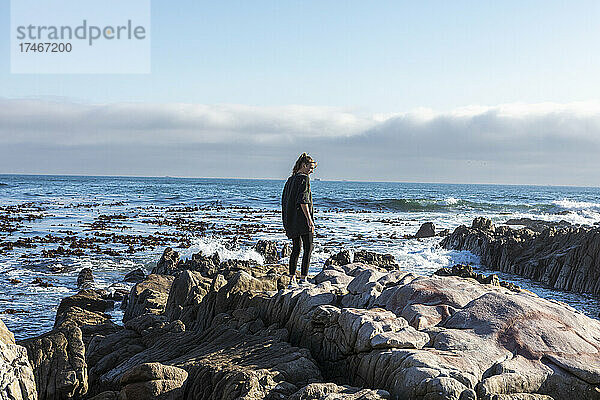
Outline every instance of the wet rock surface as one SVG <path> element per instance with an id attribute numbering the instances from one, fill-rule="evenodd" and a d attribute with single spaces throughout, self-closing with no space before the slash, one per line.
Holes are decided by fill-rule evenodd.
<path id="1" fill-rule="evenodd" d="M 343 250 L 325 260 L 325 266 L 341 266 L 349 264 L 353 262 L 358 263 L 365 263 L 373 266 L 386 268 L 387 269 L 395 269 L 399 267 L 394 257 L 390 254 L 381 254 L 365 250 L 359 250 L 351 253 L 349 250 Z"/>
<path id="2" fill-rule="evenodd" d="M 277 242 L 273 241 L 263 240 L 259 240 L 254 248 L 256 252 L 262 256 L 266 264 L 274 264 L 278 262 L 279 258 L 279 252 L 277 248 Z"/>
<path id="3" fill-rule="evenodd" d="M 123 280 L 126 282 L 139 283 L 143 281 L 146 277 L 146 274 L 144 270 L 140 268 L 138 268 L 126 274 Z"/>
<path id="4" fill-rule="evenodd" d="M 83 268 L 79 273 L 77 279 L 77 285 L 78 289 L 82 289 L 91 288 L 94 282 L 93 273 L 91 268 Z"/>
<path id="5" fill-rule="evenodd" d="M 592 227 L 564 226 L 560 224 L 536 230 L 527 228 L 513 229 L 507 226 L 494 226 L 490 220 L 480 217 L 474 220 L 471 227 L 461 225 L 450 235 L 444 238 L 440 244 L 444 248 L 458 250 L 467 250 L 481 257 L 481 263 L 492 269 L 525 277 L 541 282 L 553 288 L 584 293 L 600 294 L 600 228 Z"/>
<path id="6" fill-rule="evenodd" d="M 416 238 L 423 238 L 432 237 L 436 235 L 435 229 L 435 225 L 431 222 L 423 223 L 415 235 Z"/>
<path id="7" fill-rule="evenodd" d="M 468 265 L 457 264 L 449 268 L 442 268 L 433 273 L 434 275 L 443 276 L 456 276 L 464 278 L 471 278 L 482 284 L 489 284 L 495 286 L 502 286 L 519 293 L 521 289 L 516 285 L 510 282 L 503 281 L 499 280 L 498 276 L 494 274 L 490 275 L 486 275 L 475 272 L 472 266 Z"/>

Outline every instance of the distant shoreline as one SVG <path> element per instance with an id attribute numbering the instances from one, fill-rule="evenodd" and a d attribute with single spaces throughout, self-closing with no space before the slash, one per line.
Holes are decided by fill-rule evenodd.
<path id="1" fill-rule="evenodd" d="M 74 174 L 51 174 L 29 173 L 0 173 L 0 179 L 3 177 L 51 177 L 92 178 L 153 179 L 200 180 L 206 179 L 219 180 L 263 181 L 285 181 L 288 177 L 275 178 L 271 177 L 267 178 L 259 177 L 252 178 L 244 177 L 203 177 L 181 176 L 168 176 L 164 175 L 156 176 L 132 175 L 96 175 Z M 408 181 L 367 180 L 329 179 L 325 179 L 316 177 L 312 179 L 324 182 L 357 183 L 371 183 L 420 185 L 418 184 L 459 186 L 506 186 L 517 187 L 574 188 L 600 188 L 600 185 L 596 186 L 586 185 L 571 185 L 533 184 L 529 183 L 525 184 L 505 183 L 476 183 L 454 182 L 430 182 Z"/>

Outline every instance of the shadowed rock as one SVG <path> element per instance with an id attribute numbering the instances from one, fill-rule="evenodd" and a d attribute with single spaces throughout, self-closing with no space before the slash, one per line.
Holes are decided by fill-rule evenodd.
<path id="1" fill-rule="evenodd" d="M 470 251 L 481 258 L 481 262 L 489 268 L 526 277 L 543 283 L 557 289 L 600 294 L 600 228 L 567 226 L 559 229 L 553 227 L 547 228 L 540 232 L 525 228 L 515 230 L 505 226 L 495 227 L 489 219 L 479 217 L 473 220 L 472 227 L 460 226 L 450 235 L 443 239 L 440 244 L 443 248 Z"/>
<path id="2" fill-rule="evenodd" d="M 121 387 L 120 398 L 124 400 L 140 400 L 151 399 L 166 400 L 183 399 L 182 387 L 189 374 L 183 369 L 158 363 L 144 363 L 136 366 L 124 373 L 121 379 Z"/>
<path id="3" fill-rule="evenodd" d="M 343 250 L 330 257 L 325 261 L 325 265 L 328 266 L 336 265 L 339 266 L 350 264 L 352 261 L 352 254 L 347 250 Z"/>
<path id="4" fill-rule="evenodd" d="M 186 331 L 182 329 L 174 330 L 171 324 L 156 325 L 143 329 L 139 324 L 139 318 L 160 318 L 149 314 L 130 321 L 137 324 L 127 326 L 125 331 L 107 337 L 97 341 L 90 348 L 90 361 L 96 361 L 94 385 L 99 388 L 114 387 L 127 380 L 127 372 L 138 365 L 148 362 L 159 362 L 163 365 L 180 368 L 187 371 L 188 377 L 183 389 L 183 398 L 205 399 L 214 398 L 250 398 L 254 395 L 279 392 L 285 397 L 312 380 L 320 380 L 320 372 L 306 350 L 300 350 L 281 340 L 272 329 L 259 322 L 257 310 L 234 315 L 220 314 L 214 319 L 211 327 L 204 332 Z M 114 346 L 115 340 L 123 344 L 141 342 L 146 345 L 130 357 L 119 357 Z"/>
<path id="5" fill-rule="evenodd" d="M 120 328 L 112 321 L 111 316 L 103 312 L 110 310 L 114 307 L 114 300 L 105 300 L 97 290 L 82 290 L 75 295 L 70 296 L 63 299 L 58 307 L 55 319 L 54 329 L 69 326 L 75 326 L 81 329 L 84 344 L 88 343 L 92 336 L 99 334 L 108 334 L 114 332 Z"/>
<path id="6" fill-rule="evenodd" d="M 285 243 L 282 248 L 281 253 L 281 257 L 283 258 L 288 257 L 290 256 L 292 251 L 292 247 L 289 243 Z"/>
<path id="7" fill-rule="evenodd" d="M 96 335 L 106 335 L 114 333 L 121 329 L 111 321 L 111 317 L 103 312 L 114 306 L 114 301 L 104 300 L 96 290 L 82 290 L 75 295 L 64 298 L 58 307 L 53 331 L 19 342 L 25 347 L 34 372 L 38 395 L 39 399 L 67 399 L 78 398 L 87 393 L 88 385 L 88 378 L 87 365 L 85 359 L 85 345 Z"/>
<path id="8" fill-rule="evenodd" d="M 167 275 L 171 275 L 175 273 L 178 269 L 178 265 L 180 261 L 179 253 L 175 251 L 171 248 L 167 247 L 164 251 L 161 257 L 156 266 L 152 269 L 152 274 Z"/>
<path id="9" fill-rule="evenodd" d="M 86 394 L 88 386 L 87 375 L 87 366 L 85 360 L 85 350 L 81 331 L 77 326 L 68 325 L 37 337 L 18 342 L 27 349 L 28 357 L 33 368 L 39 400 L 57 400 L 78 398 Z"/>
<path id="10" fill-rule="evenodd" d="M 160 314 L 164 311 L 168 297 L 169 291 L 174 278 L 173 276 L 151 274 L 143 281 L 135 285 L 131 290 L 127 298 L 123 319 L 124 323 L 128 320 L 147 313 Z"/>
<path id="11" fill-rule="evenodd" d="M 325 262 L 325 266 L 341 266 L 353 263 L 362 263 L 377 267 L 381 267 L 387 269 L 397 269 L 398 265 L 392 255 L 388 254 L 380 254 L 373 252 L 364 250 L 360 250 L 353 253 L 347 250 L 343 250 L 338 253 L 328 258 Z"/>
<path id="12" fill-rule="evenodd" d="M 140 268 L 138 268 L 130 272 L 125 275 L 124 280 L 126 282 L 137 283 L 141 282 L 146 278 L 146 274 L 144 270 Z"/>
<path id="13" fill-rule="evenodd" d="M 487 276 L 483 274 L 474 272 L 473 267 L 468 265 L 457 264 L 450 268 L 442 268 L 433 273 L 434 275 L 443 276 L 455 276 L 474 279 L 480 283 L 485 284 L 489 284 L 495 286 L 502 286 L 514 291 L 519 292 L 521 289 L 513 283 L 499 280 L 498 276 L 494 274 Z"/>
<path id="14" fill-rule="evenodd" d="M 432 222 L 423 223 L 415 235 L 416 238 L 425 238 L 432 237 L 436 235 L 435 230 L 435 226 Z"/>
<path id="15" fill-rule="evenodd" d="M 571 226 L 571 224 L 565 221 L 553 222 L 539 220 L 535 220 L 530 218 L 511 218 L 504 223 L 507 225 L 517 225 L 525 227 L 538 232 L 541 232 L 546 229 L 554 227 L 555 228 L 563 228 Z"/>
<path id="16" fill-rule="evenodd" d="M 254 250 L 263 257 L 265 264 L 274 264 L 278 262 L 279 258 L 279 254 L 277 248 L 277 242 L 273 241 L 263 240 L 259 240 L 255 246 L 254 245 Z"/>
<path id="17" fill-rule="evenodd" d="M 77 285 L 78 289 L 88 289 L 92 287 L 94 282 L 93 273 L 91 269 L 92 268 L 83 268 L 79 273 L 77 279 Z"/>

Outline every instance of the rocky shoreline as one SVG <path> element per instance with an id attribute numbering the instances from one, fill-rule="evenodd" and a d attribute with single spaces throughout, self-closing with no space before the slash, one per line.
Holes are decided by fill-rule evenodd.
<path id="1" fill-rule="evenodd" d="M 84 287 L 93 278 L 87 270 L 80 273 L 82 289 L 78 294 L 64 298 L 57 309 L 54 330 L 16 343 L 8 330 L 0 324 L 0 346 L 2 353 L 0 398 L 13 399 L 295 399 L 496 399 L 600 399 L 600 321 L 589 318 L 569 306 L 502 283 L 494 276 L 485 277 L 464 265 L 442 270 L 432 276 L 419 276 L 403 271 L 391 256 L 364 251 L 352 254 L 343 251 L 329 259 L 322 271 L 305 284 L 288 288 L 287 267 L 276 262 L 285 250 L 272 242 L 263 242 L 255 246 L 269 262 L 264 265 L 240 260 L 220 260 L 217 255 L 196 254 L 182 261 L 177 252 L 167 247 L 150 276 L 138 271 L 128 277 L 138 281 L 120 304 L 124 311 L 123 326 L 114 323 L 106 313 L 118 301 L 113 294 Z M 457 237 L 456 231 L 443 242 Z"/>
<path id="2" fill-rule="evenodd" d="M 471 227 L 460 226 L 452 233 L 443 239 L 440 244 L 443 248 L 457 250 L 468 250 L 481 258 L 481 263 L 491 269 L 518 275 L 540 282 L 552 288 L 582 293 L 600 294 L 600 228 L 596 227 L 576 226 L 565 223 L 561 224 L 553 224 L 530 220 L 510 220 L 511 224 L 524 226 L 518 230 L 507 226 L 494 226 L 490 220 L 481 217 L 474 220 Z"/>

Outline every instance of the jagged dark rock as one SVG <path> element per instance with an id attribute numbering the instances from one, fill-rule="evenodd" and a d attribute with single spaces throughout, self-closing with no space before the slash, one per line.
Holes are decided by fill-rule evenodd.
<path id="1" fill-rule="evenodd" d="M 443 239 L 440 244 L 443 248 L 470 251 L 481 258 L 481 263 L 491 269 L 523 276 L 543 283 L 557 289 L 600 294 L 600 228 L 568 226 L 558 229 L 550 227 L 538 232 L 528 228 L 512 229 L 507 226 L 495 227 L 489 219 L 479 217 L 474 220 L 472 227 L 460 226 L 450 235 Z"/>
<path id="2" fill-rule="evenodd" d="M 68 326 L 74 326 L 81 329 L 84 344 L 88 343 L 92 336 L 99 334 L 107 334 L 112 333 L 119 329 L 116 324 L 112 321 L 111 316 L 104 312 L 113 309 L 114 305 L 114 301 L 110 300 L 106 300 L 95 290 L 82 290 L 75 295 L 64 298 L 61 302 L 56 313 L 54 328 L 59 329 Z"/>
<path id="3" fill-rule="evenodd" d="M 157 264 L 152 270 L 151 274 L 166 275 L 171 275 L 177 272 L 180 259 L 179 253 L 175 251 L 170 247 L 167 247 L 164 251 L 160 259 Z"/>
<path id="4" fill-rule="evenodd" d="M 182 260 L 178 265 L 178 270 L 191 270 L 201 272 L 203 275 L 213 277 L 217 274 L 221 262 L 218 253 L 215 253 L 209 256 L 205 255 L 201 252 L 194 254 L 188 259 Z"/>
<path id="5" fill-rule="evenodd" d="M 541 232 L 546 229 L 554 227 L 555 228 L 563 228 L 572 226 L 573 225 L 566 221 L 552 222 L 540 220 L 536 220 L 529 218 L 511 218 L 504 223 L 507 225 L 519 225 L 538 232 Z"/>
<path id="6" fill-rule="evenodd" d="M 174 276 L 186 270 L 199 272 L 202 276 L 213 279 L 218 275 L 222 275 L 226 279 L 228 279 L 237 272 L 242 270 L 246 271 L 254 276 L 277 273 L 284 273 L 287 269 L 285 265 L 276 264 L 279 258 L 275 247 L 275 242 L 259 241 L 261 251 L 267 256 L 266 261 L 275 261 L 270 265 L 260 265 L 252 260 L 244 260 L 230 259 L 221 261 L 217 252 L 209 257 L 200 252 L 194 254 L 188 259 L 180 260 L 179 254 L 170 248 L 166 249 L 157 265 L 153 270 L 153 273 L 165 274 Z"/>
<path id="7" fill-rule="evenodd" d="M 265 264 L 276 264 L 279 260 L 279 254 L 277 248 L 277 242 L 275 241 L 263 240 L 259 240 L 255 246 L 254 245 L 254 250 L 263 257 Z"/>
<path id="8" fill-rule="evenodd" d="M 354 253 L 353 263 L 363 263 L 387 269 L 397 269 L 398 265 L 396 262 L 394 257 L 390 254 L 380 254 L 364 250 L 359 250 Z"/>
<path id="9" fill-rule="evenodd" d="M 156 314 L 160 314 L 164 311 L 168 297 L 170 288 L 175 277 L 168 275 L 163 275 L 151 274 L 143 281 L 135 285 L 130 292 L 126 302 L 124 300 L 125 308 L 123 319 L 124 323 L 128 320 L 147 313 Z"/>
<path id="10" fill-rule="evenodd" d="M 292 247 L 289 243 L 285 243 L 282 248 L 281 253 L 281 258 L 289 257 L 290 256 L 292 251 Z"/>
<path id="11" fill-rule="evenodd" d="M 415 235 L 416 238 L 425 238 L 432 237 L 436 235 L 435 230 L 435 225 L 431 222 L 427 222 L 421 225 L 421 226 Z"/>
<path id="12" fill-rule="evenodd" d="M 165 309 L 165 314 L 170 320 L 193 321 L 197 316 L 189 314 L 197 311 L 196 307 L 200 304 L 202 300 L 211 289 L 213 285 L 213 280 L 203 276 L 200 272 L 186 270 L 177 275 L 172 284 L 167 301 Z M 185 309 L 186 313 L 182 314 Z"/>
<path id="13" fill-rule="evenodd" d="M 378 267 L 381 267 L 387 269 L 397 269 L 398 265 L 392 255 L 388 254 L 379 254 L 374 252 L 363 250 L 359 250 L 353 253 L 347 250 L 343 250 L 325 260 L 325 266 L 343 266 L 352 263 L 363 263 Z"/>
<path id="14" fill-rule="evenodd" d="M 114 308 L 114 301 L 110 300 L 105 300 L 96 290 L 85 290 L 85 289 L 78 292 L 77 294 L 63 298 L 60 303 L 57 310 L 57 316 L 58 316 L 72 307 L 78 307 L 90 311 L 99 312 L 103 312 L 111 310 Z"/>
<path id="15" fill-rule="evenodd" d="M 494 274 L 490 275 L 485 275 L 474 271 L 472 266 L 467 265 L 457 264 L 450 268 L 442 268 L 433 273 L 434 275 L 443 276 L 455 276 L 474 279 L 483 284 L 489 284 L 495 286 L 502 286 L 517 292 L 521 289 L 513 283 L 499 280 L 498 276 Z"/>
<path id="16" fill-rule="evenodd" d="M 328 266 L 332 265 L 336 265 L 340 266 L 350 264 L 352 261 L 352 254 L 347 250 L 342 250 L 336 254 L 332 256 L 331 256 L 325 261 L 325 265 Z"/>
<path id="17" fill-rule="evenodd" d="M 236 315 L 218 314 L 209 328 L 202 332 L 185 330 L 180 322 L 176 321 L 141 329 L 139 318 L 152 318 L 157 321 L 158 316 L 146 315 L 127 322 L 125 331 L 95 341 L 90 347 L 89 362 L 97 361 L 90 375 L 94 386 L 100 390 L 117 387 L 126 380 L 128 371 L 140 364 L 148 362 L 159 362 L 163 365 L 183 369 L 189 375 L 183 388 L 183 398 L 203 399 L 216 398 L 248 398 L 253 395 L 263 399 L 267 393 L 282 395 L 284 399 L 312 380 L 319 380 L 322 375 L 306 350 L 294 348 L 280 338 L 273 329 L 259 323 L 257 310 L 242 310 Z M 128 354 L 116 353 L 115 341 L 121 342 L 121 347 L 129 347 L 125 343 L 143 343 L 137 351 Z"/>
<path id="18" fill-rule="evenodd" d="M 77 280 L 77 285 L 78 289 L 88 289 L 92 287 L 94 281 L 92 269 L 87 267 L 82 269 L 81 270 L 78 275 Z"/>
<path id="19" fill-rule="evenodd" d="M 33 368 L 37 390 L 39 400 L 61 400 L 79 398 L 88 392 L 87 366 L 85 360 L 85 351 L 81 329 L 72 325 L 64 325 L 57 329 L 34 338 L 22 340 L 18 343 L 27 349 L 28 357 Z"/>
<path id="20" fill-rule="evenodd" d="M 103 313 L 115 306 L 113 301 L 103 299 L 99 291 L 95 290 L 82 290 L 75 295 L 64 298 L 58 307 L 53 331 L 18 342 L 27 349 L 27 353 L 33 369 L 39 399 L 71 399 L 80 398 L 87 393 L 88 385 L 87 365 L 85 361 L 85 347 L 94 336 L 112 334 L 122 329 L 112 321 L 110 315 Z"/>
<path id="21" fill-rule="evenodd" d="M 138 268 L 130 272 L 125 275 L 124 280 L 125 282 L 138 283 L 142 282 L 146 277 L 146 273 L 145 272 L 142 268 Z"/>

